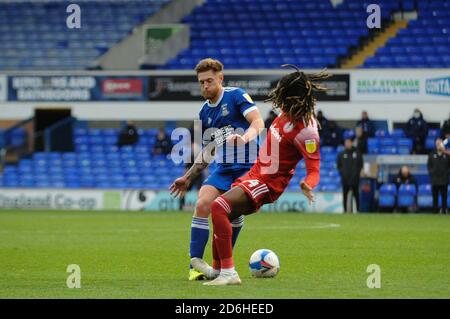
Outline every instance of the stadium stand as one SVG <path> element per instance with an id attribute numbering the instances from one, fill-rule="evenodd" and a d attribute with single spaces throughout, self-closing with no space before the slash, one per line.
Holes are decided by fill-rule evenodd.
<path id="1" fill-rule="evenodd" d="M 369 68 L 435 68 L 448 67 L 450 64 L 450 5 L 449 1 L 433 0 L 428 1 L 418 1 L 418 19 L 409 21 L 408 27 L 400 31 L 396 37 L 389 40 L 386 46 L 378 49 L 376 55 L 370 58 L 365 61 L 364 67 Z M 405 1 L 405 10 L 412 10 L 411 1 Z"/>
<path id="2" fill-rule="evenodd" d="M 138 129 L 140 137 L 137 144 L 132 146 L 116 147 L 119 129 L 77 128 L 74 135 L 75 152 L 36 152 L 29 158 L 21 159 L 17 165 L 6 165 L 0 179 L 0 187 L 13 188 L 21 187 L 36 188 L 109 188 L 125 189 L 134 188 L 157 189 L 167 189 L 173 180 L 184 172 L 184 167 L 173 163 L 171 159 L 165 156 L 152 156 L 151 151 L 156 139 L 158 129 Z M 322 150 L 323 166 L 320 189 L 324 191 L 335 191 L 340 190 L 340 178 L 336 168 L 336 158 L 338 150 L 332 147 L 324 147 Z M 299 180 L 305 177 L 305 169 L 303 161 L 297 168 L 297 172 L 289 185 L 289 189 L 298 188 Z M 158 174 L 153 173 L 157 170 Z"/>
<path id="3" fill-rule="evenodd" d="M 370 2 L 361 0 L 347 0 L 335 7 L 328 1 L 298 1 L 280 0 L 276 1 L 254 0 L 209 0 L 182 19 L 182 23 L 190 24 L 191 40 L 190 47 L 180 52 L 175 58 L 168 61 L 161 69 L 192 69 L 198 60 L 207 56 L 221 59 L 228 69 L 267 69 L 276 68 L 285 63 L 293 63 L 306 68 L 339 67 L 341 60 L 352 55 L 353 51 L 371 38 L 370 30 L 365 26 L 367 15 L 366 9 Z M 61 1 L 44 3 L 30 2 L 0 2 L 0 70 L 22 69 L 33 70 L 43 69 L 47 70 L 84 69 L 92 67 L 94 60 L 111 48 L 114 44 L 123 39 L 138 25 L 162 8 L 169 0 L 117 1 L 106 0 L 93 3 L 83 3 L 83 33 L 69 29 L 61 21 L 61 12 L 65 12 L 66 3 Z M 450 3 L 438 0 L 418 1 L 418 19 L 409 21 L 407 28 L 401 30 L 372 56 L 366 60 L 362 67 L 371 68 L 404 67 L 413 68 L 428 67 L 433 68 L 449 66 L 450 62 Z M 390 22 L 392 14 L 402 9 L 406 11 L 415 9 L 412 0 L 376 1 L 381 7 L 382 19 Z"/>
<path id="4" fill-rule="evenodd" d="M 133 28 L 158 11 L 164 5 L 170 0 L 116 1 L 87 2 L 83 3 L 82 27 L 83 32 L 67 28 L 65 23 L 67 3 L 62 1 L 45 3 L 29 2 L 0 2 L 0 70 L 26 69 L 31 70 L 46 70 L 85 69 L 91 66 L 91 62 L 107 51 L 111 47 L 129 34 Z"/>
<path id="5" fill-rule="evenodd" d="M 330 1 L 294 1 L 282 0 L 276 1 L 254 0 L 209 0 L 202 6 L 197 8 L 189 15 L 183 19 L 182 23 L 188 23 L 191 28 L 191 46 L 166 64 L 162 69 L 192 69 L 199 59 L 209 56 L 223 60 L 226 67 L 232 69 L 265 69 L 276 68 L 285 63 L 294 63 L 306 68 L 336 67 L 339 57 L 348 55 L 351 48 L 359 46 L 361 39 L 368 37 L 369 29 L 365 26 L 367 15 L 366 9 L 367 5 L 364 1 L 346 1 L 334 8 Z M 377 1 L 382 7 L 382 19 L 389 19 L 392 12 L 399 9 L 399 1 L 385 1 Z"/>
<path id="6" fill-rule="evenodd" d="M 131 146 L 117 147 L 119 129 L 113 128 L 91 128 L 77 127 L 74 132 L 74 143 L 75 149 L 73 153 L 43 152 L 35 153 L 32 157 L 23 159 L 16 165 L 6 165 L 0 180 L 0 186 L 9 187 L 48 187 L 87 188 L 91 187 L 102 188 L 131 188 L 166 189 L 172 180 L 183 172 L 183 168 L 174 164 L 170 158 L 163 156 L 153 156 L 151 152 L 154 145 L 158 129 L 138 129 L 139 139 L 138 144 Z M 403 130 L 397 129 L 391 133 L 384 130 L 377 130 L 376 137 L 368 139 L 368 155 L 374 155 L 402 155 L 411 154 L 412 146 L 412 140 L 404 137 Z M 339 174 L 336 168 L 336 159 L 343 146 L 341 145 L 336 148 L 331 146 L 322 146 L 321 151 L 322 166 L 319 190 L 324 191 L 340 191 L 341 187 Z M 8 136 L 9 144 L 22 145 L 27 137 L 24 129 L 16 129 Z M 298 166 L 289 186 L 290 190 L 297 188 L 301 179 L 305 177 L 305 168 L 302 161 Z M 428 175 L 414 175 L 420 185 L 429 183 Z M 439 135 L 439 131 L 435 129 L 429 129 L 429 136 L 435 140 Z M 161 174 L 161 178 L 156 178 L 154 172 L 155 168 Z M 342 136 L 352 136 L 349 130 L 345 130 Z M 6 139 L 0 130 L 0 144 Z M 167 127 L 167 134 L 171 135 L 171 129 Z M 420 188 L 419 194 L 423 193 L 424 189 Z"/>

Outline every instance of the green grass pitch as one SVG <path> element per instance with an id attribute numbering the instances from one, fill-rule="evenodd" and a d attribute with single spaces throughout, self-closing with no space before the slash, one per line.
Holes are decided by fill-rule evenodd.
<path id="1" fill-rule="evenodd" d="M 241 286 L 219 287 L 205 287 L 200 281 L 188 282 L 188 252 L 191 214 L 184 212 L 121 212 L 13 211 L 0 210 L 0 298 L 450 298 L 450 216 L 409 214 L 405 215 L 375 214 L 343 215 L 285 213 L 260 213 L 246 217 L 246 223 L 235 248 L 235 263 L 243 282 Z M 253 279 L 248 269 L 248 259 L 252 252 L 261 248 L 273 249 L 281 260 L 281 272 L 274 279 Z M 368 275 L 366 271 L 369 263 L 381 266 L 381 289 L 368 289 L 366 283 Z M 68 264 L 78 264 L 81 269 L 81 289 L 69 289 L 66 285 Z M 209 242 L 205 258 L 209 261 L 211 257 Z"/>

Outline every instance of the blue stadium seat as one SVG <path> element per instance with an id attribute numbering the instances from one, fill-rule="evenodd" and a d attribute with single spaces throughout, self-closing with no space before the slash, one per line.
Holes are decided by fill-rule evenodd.
<path id="1" fill-rule="evenodd" d="M 377 137 L 381 137 L 386 138 L 384 137 L 389 137 L 389 132 L 387 130 L 381 129 L 379 129 L 375 131 L 375 136 Z"/>
<path id="2" fill-rule="evenodd" d="M 403 184 L 399 186 L 398 195 L 398 207 L 402 208 L 406 208 L 414 206 L 416 203 L 416 193 L 417 191 L 415 185 L 407 184 Z"/>
<path id="3" fill-rule="evenodd" d="M 355 137 L 355 130 L 353 129 L 346 129 L 348 130 L 344 130 L 343 135 L 343 137 L 344 139 L 353 138 Z"/>
<path id="4" fill-rule="evenodd" d="M 405 133 L 403 129 L 394 129 L 391 135 L 392 137 L 396 138 L 400 138 L 405 137 Z"/>
<path id="5" fill-rule="evenodd" d="M 399 154 L 404 154 L 402 155 L 410 154 L 412 150 L 413 144 L 413 143 L 412 139 L 406 138 L 399 138 L 397 139 L 396 140 L 396 144 L 398 151 Z"/>
<path id="6" fill-rule="evenodd" d="M 419 186 L 418 190 L 417 203 L 420 209 L 429 209 L 433 207 L 433 202 L 431 185 L 429 184 L 424 184 Z"/>
<path id="7" fill-rule="evenodd" d="M 381 208 L 388 209 L 392 209 L 396 206 L 396 201 L 397 189 L 395 184 L 382 184 L 379 190 L 379 194 L 378 205 Z"/>
<path id="8" fill-rule="evenodd" d="M 425 142 L 425 147 L 427 150 L 431 150 L 435 148 L 436 147 L 435 145 L 437 137 L 431 136 L 427 136 Z"/>
<path id="9" fill-rule="evenodd" d="M 340 189 L 340 185 L 336 183 L 328 183 L 330 184 L 325 184 L 320 187 L 320 190 L 323 192 L 338 192 Z"/>
<path id="10" fill-rule="evenodd" d="M 332 146 L 322 146 L 320 150 L 321 153 L 324 154 L 335 153 L 335 148 Z"/>
<path id="11" fill-rule="evenodd" d="M 428 131 L 427 136 L 432 137 L 438 138 L 441 134 L 441 133 L 440 129 L 436 128 L 432 128 L 428 129 Z"/>

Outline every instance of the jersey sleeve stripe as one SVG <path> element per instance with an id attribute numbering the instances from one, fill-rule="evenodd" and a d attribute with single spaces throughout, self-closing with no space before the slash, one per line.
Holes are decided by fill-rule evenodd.
<path id="1" fill-rule="evenodd" d="M 252 111 L 259 109 L 256 107 L 258 106 L 253 106 L 245 110 L 242 114 L 244 117 L 249 113 Z"/>

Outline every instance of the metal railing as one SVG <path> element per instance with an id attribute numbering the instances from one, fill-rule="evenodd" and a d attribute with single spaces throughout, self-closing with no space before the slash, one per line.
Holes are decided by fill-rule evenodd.
<path id="1" fill-rule="evenodd" d="M 21 121 L 15 124 L 4 131 L 4 144 L 0 151 L 0 168 L 2 168 L 7 161 L 8 157 L 12 156 L 13 157 L 19 158 L 33 151 L 30 142 L 33 138 L 27 134 L 26 134 L 21 144 L 14 144 L 12 138 L 15 130 L 22 128 L 26 131 L 28 130 L 24 127 L 30 124 L 34 124 L 34 117 L 32 117 Z"/>

